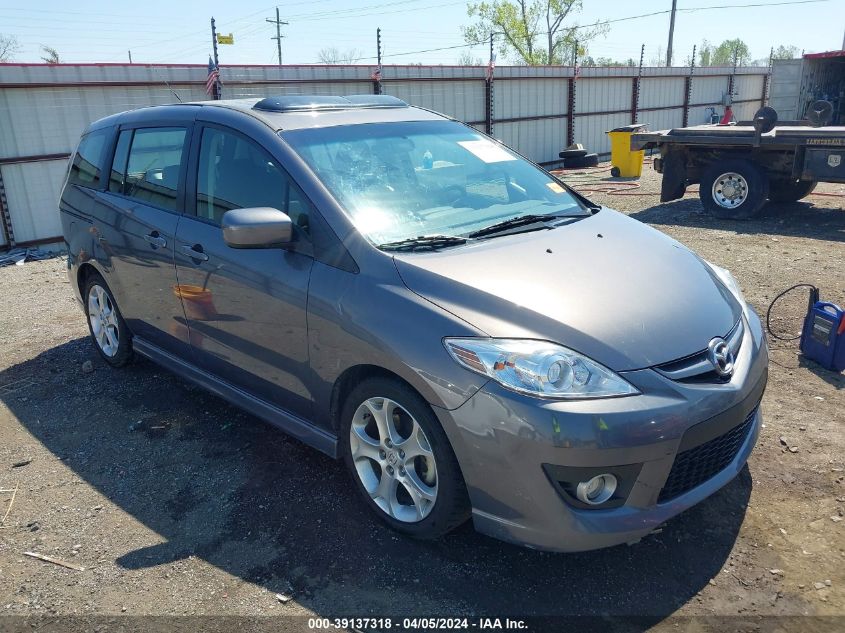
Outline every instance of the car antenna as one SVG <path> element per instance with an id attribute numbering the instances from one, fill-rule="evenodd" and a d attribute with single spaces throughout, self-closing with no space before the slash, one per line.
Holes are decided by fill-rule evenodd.
<path id="1" fill-rule="evenodd" d="M 161 79 L 165 84 L 171 93 L 175 96 L 179 103 L 183 103 L 182 99 L 178 94 L 171 86 L 167 80 L 159 73 L 158 69 L 154 66 L 150 66 L 154 71 Z"/>

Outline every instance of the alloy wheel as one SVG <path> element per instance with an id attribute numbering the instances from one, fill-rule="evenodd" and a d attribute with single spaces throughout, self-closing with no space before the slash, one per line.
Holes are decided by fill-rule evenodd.
<path id="1" fill-rule="evenodd" d="M 109 295 L 102 286 L 95 284 L 90 289 L 87 302 L 88 314 L 92 333 L 97 344 L 104 355 L 111 358 L 117 354 L 119 346 L 119 329 L 117 313 Z"/>
<path id="2" fill-rule="evenodd" d="M 414 417 L 401 405 L 383 396 L 366 399 L 355 411 L 350 429 L 350 444 L 351 456 L 359 479 L 370 497 L 380 509 L 394 519 L 407 523 L 416 523 L 426 518 L 433 508 L 437 499 L 438 481 L 435 459 L 428 439 L 423 429 Z"/>

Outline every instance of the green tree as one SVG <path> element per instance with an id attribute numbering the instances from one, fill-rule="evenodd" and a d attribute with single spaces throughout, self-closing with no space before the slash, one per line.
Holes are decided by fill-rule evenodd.
<path id="1" fill-rule="evenodd" d="M 535 65 L 571 63 L 577 40 L 579 47 L 607 30 L 601 25 L 589 29 L 581 28 L 574 24 L 568 24 L 567 20 L 582 10 L 582 0 L 493 0 L 489 2 L 472 3 L 467 6 L 468 17 L 476 18 L 476 23 L 462 30 L 467 43 L 478 43 L 488 41 L 491 33 L 497 36 L 500 54 L 520 63 Z"/>
<path id="2" fill-rule="evenodd" d="M 798 57 L 799 51 L 798 47 L 791 45 L 780 45 L 773 49 L 772 56 L 772 60 L 794 59 Z"/>
<path id="3" fill-rule="evenodd" d="M 702 42 L 699 48 L 698 55 L 699 55 L 698 64 L 700 66 L 710 66 L 712 58 L 713 52 L 713 46 L 705 38 Z"/>
<path id="4" fill-rule="evenodd" d="M 626 67 L 635 66 L 636 62 L 631 58 L 626 59 L 628 60 L 622 61 L 616 60 L 612 58 L 606 57 L 599 57 L 594 60 L 595 66 L 604 67 Z"/>
<path id="5" fill-rule="evenodd" d="M 719 66 L 724 66 L 733 65 L 735 57 L 737 66 L 748 65 L 750 58 L 750 52 L 748 46 L 740 38 L 730 40 L 726 40 L 713 49 L 711 59 L 708 65 Z"/>

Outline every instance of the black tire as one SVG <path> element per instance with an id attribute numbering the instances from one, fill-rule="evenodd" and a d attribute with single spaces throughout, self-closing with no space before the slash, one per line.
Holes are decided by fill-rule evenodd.
<path id="1" fill-rule="evenodd" d="M 595 152 L 582 156 L 564 159 L 564 166 L 568 169 L 594 167 L 598 165 L 598 156 Z"/>
<path id="2" fill-rule="evenodd" d="M 559 152 L 559 157 L 565 159 L 576 158 L 586 156 L 589 152 L 585 149 L 567 149 Z"/>
<path id="3" fill-rule="evenodd" d="M 768 199 L 773 202 L 795 202 L 811 194 L 817 186 L 817 181 L 811 181 L 787 179 L 771 180 Z"/>
<path id="4" fill-rule="evenodd" d="M 722 219 L 747 220 L 759 215 L 769 194 L 769 181 L 763 171 L 749 160 L 731 159 L 716 162 L 705 169 L 701 177 L 699 189 L 699 196 L 703 206 L 708 213 Z M 713 197 L 723 190 L 714 187 L 718 179 L 720 183 L 730 185 L 733 193 L 737 186 L 741 187 L 738 194 L 742 201 L 733 207 L 723 206 Z"/>
<path id="5" fill-rule="evenodd" d="M 126 365 L 132 358 L 132 335 L 122 316 L 114 298 L 104 279 L 97 273 L 90 273 L 87 278 L 84 285 L 82 294 L 87 324 L 95 347 L 105 361 L 113 367 L 120 367 Z M 112 354 L 98 340 L 98 336 L 95 332 L 95 326 L 92 322 L 91 295 L 96 292 L 98 288 L 102 290 L 106 298 L 106 306 L 108 310 L 113 311 L 113 318 L 107 328 L 112 339 L 116 336 L 117 340 L 117 345 Z"/>
<path id="6" fill-rule="evenodd" d="M 427 402 L 416 392 L 400 381 L 384 377 L 373 377 L 365 380 L 355 387 L 346 399 L 342 409 L 340 431 L 340 443 L 343 459 L 354 482 L 366 505 L 372 509 L 380 519 L 396 531 L 421 539 L 432 539 L 442 536 L 466 521 L 470 515 L 470 505 L 466 488 L 458 463 L 447 437 Z M 354 417 L 357 425 L 361 419 L 366 420 L 366 414 L 356 417 L 357 410 L 371 399 L 388 399 L 399 405 L 395 419 L 400 424 L 407 423 L 407 413 L 412 417 L 423 431 L 431 450 L 435 464 L 436 497 L 426 516 L 414 522 L 402 521 L 389 514 L 376 503 L 363 483 L 354 459 L 351 432 Z M 389 463 L 388 458 L 381 458 L 381 454 L 392 449 L 395 454 L 400 445 L 387 446 L 384 442 L 380 442 L 379 463 L 370 458 L 362 458 L 359 462 L 367 477 L 370 473 L 378 480 L 387 474 Z M 407 487 L 403 491 L 402 477 L 397 476 L 397 502 L 401 491 L 410 499 Z M 406 476 L 414 466 L 414 462 L 405 461 Z M 370 432 L 370 439 L 377 441 Z"/>
<path id="7" fill-rule="evenodd" d="M 621 173 L 621 171 L 619 167 L 613 166 L 611 169 L 611 176 L 614 177 L 620 177 Z"/>

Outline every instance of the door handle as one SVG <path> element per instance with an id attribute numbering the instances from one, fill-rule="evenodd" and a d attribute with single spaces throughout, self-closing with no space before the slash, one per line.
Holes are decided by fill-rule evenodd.
<path id="1" fill-rule="evenodd" d="M 197 244 L 192 246 L 188 245 L 184 245 L 180 246 L 180 251 L 187 256 L 193 260 L 200 261 L 208 261 L 209 258 L 207 254 L 204 253 L 200 244 Z"/>
<path id="2" fill-rule="evenodd" d="M 151 233 L 144 236 L 145 240 L 150 243 L 153 248 L 163 248 L 168 244 L 165 238 L 160 236 L 157 231 Z"/>

